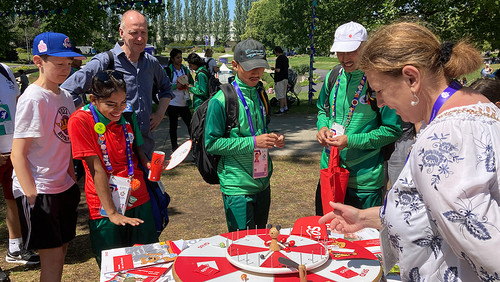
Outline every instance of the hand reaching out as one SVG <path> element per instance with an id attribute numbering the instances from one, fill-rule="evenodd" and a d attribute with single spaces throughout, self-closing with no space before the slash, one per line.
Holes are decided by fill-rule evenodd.
<path id="1" fill-rule="evenodd" d="M 144 221 L 138 218 L 132 218 L 122 215 L 118 213 L 113 213 L 108 216 L 111 222 L 117 225 L 125 226 L 125 225 L 129 224 L 132 226 L 136 226 L 144 222 Z"/>
<path id="2" fill-rule="evenodd" d="M 320 224 L 323 224 L 331 220 L 330 225 L 330 229 L 337 231 L 341 233 L 352 233 L 360 230 L 366 227 L 362 224 L 361 210 L 351 206 L 338 203 L 330 202 L 330 206 L 335 210 L 330 212 L 322 217 L 319 221 Z"/>

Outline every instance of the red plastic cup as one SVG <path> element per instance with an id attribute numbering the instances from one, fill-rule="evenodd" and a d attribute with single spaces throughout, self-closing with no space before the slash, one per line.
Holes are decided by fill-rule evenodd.
<path id="1" fill-rule="evenodd" d="M 148 179 L 151 181 L 157 182 L 160 181 L 161 174 L 163 169 L 163 165 L 165 157 L 165 153 L 160 151 L 154 151 L 152 157 L 151 163 L 151 167 L 149 172 Z"/>

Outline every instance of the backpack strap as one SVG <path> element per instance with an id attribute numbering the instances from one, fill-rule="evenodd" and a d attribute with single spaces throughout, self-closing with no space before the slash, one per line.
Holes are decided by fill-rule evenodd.
<path id="1" fill-rule="evenodd" d="M 224 137 L 228 137 L 231 129 L 238 126 L 239 108 L 239 103 L 237 94 L 235 88 L 230 84 L 222 84 L 221 89 L 224 94 L 225 99 L 226 119 L 226 123 Z"/>
<path id="2" fill-rule="evenodd" d="M 329 97 L 333 88 L 334 85 L 338 77 L 339 73 L 342 68 L 341 64 L 338 64 L 329 72 L 328 77 L 326 88 L 327 89 L 326 94 L 326 98 L 323 107 L 324 108 L 327 115 L 328 115 L 330 106 L 329 103 Z"/>
<path id="3" fill-rule="evenodd" d="M 5 67 L 1 64 L 0 65 L 0 73 L 4 76 L 10 81 L 13 83 L 14 83 L 14 80 L 13 82 L 8 72 Z"/>
<path id="4" fill-rule="evenodd" d="M 212 76 L 212 75 L 208 70 L 204 69 L 200 69 L 200 72 L 206 75 L 209 80 L 210 76 Z"/>
<path id="5" fill-rule="evenodd" d="M 108 65 L 106 69 L 107 70 L 114 70 L 114 57 L 113 53 L 109 50 L 107 51 L 106 52 L 107 56 L 108 54 L 109 61 Z"/>

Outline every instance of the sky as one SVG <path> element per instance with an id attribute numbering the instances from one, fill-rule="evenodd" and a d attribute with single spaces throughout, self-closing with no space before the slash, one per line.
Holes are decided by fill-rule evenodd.
<path id="1" fill-rule="evenodd" d="M 235 0 L 228 0 L 228 5 L 230 12 L 230 19 L 233 19 L 234 17 L 234 16 Z"/>

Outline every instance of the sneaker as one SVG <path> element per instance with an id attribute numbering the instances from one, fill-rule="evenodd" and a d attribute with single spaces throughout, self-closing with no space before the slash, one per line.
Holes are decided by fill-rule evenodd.
<path id="1" fill-rule="evenodd" d="M 286 112 L 283 112 L 280 110 L 277 111 L 273 114 L 278 116 L 283 114 Z"/>
<path id="2" fill-rule="evenodd" d="M 24 249 L 20 249 L 22 250 L 16 252 L 12 252 L 8 251 L 6 257 L 6 261 L 10 263 L 29 264 L 27 265 L 38 264 L 40 263 L 40 256 L 32 251 Z"/>
<path id="3" fill-rule="evenodd" d="M 10 282 L 10 279 L 6 273 L 0 268 L 0 282 Z"/>

